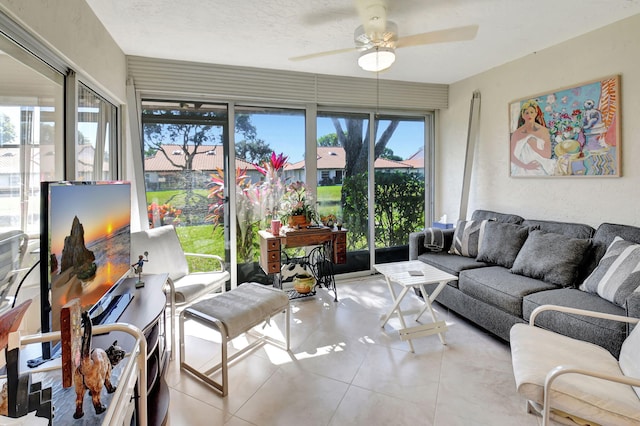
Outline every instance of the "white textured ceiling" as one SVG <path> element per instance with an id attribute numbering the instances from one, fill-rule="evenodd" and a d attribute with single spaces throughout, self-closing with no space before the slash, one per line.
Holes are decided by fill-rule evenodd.
<path id="1" fill-rule="evenodd" d="M 357 66 L 358 52 L 354 51 L 300 62 L 289 61 L 290 57 L 354 46 L 353 31 L 361 23 L 353 1 L 339 0 L 86 0 L 125 54 L 220 64 L 246 66 L 358 77 L 373 77 Z M 633 15 L 640 13 L 640 0 L 388 0 L 388 19 L 397 23 L 400 37 L 420 33 L 473 24 L 480 25 L 477 37 L 472 41 L 428 45 L 398 49 L 396 63 L 379 77 L 386 79 L 434 83 L 452 83 Z"/>

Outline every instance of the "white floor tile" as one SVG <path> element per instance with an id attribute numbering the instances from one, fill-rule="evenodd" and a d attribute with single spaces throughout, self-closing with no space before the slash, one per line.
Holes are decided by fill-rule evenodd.
<path id="1" fill-rule="evenodd" d="M 171 389 L 170 425 L 211 425 L 377 425 L 539 425 L 539 418 L 525 413 L 525 401 L 516 393 L 508 344 L 490 335 L 436 303 L 434 307 L 439 318 L 447 321 L 446 346 L 435 335 L 414 339 L 415 353 L 411 353 L 407 342 L 401 341 L 397 332 L 399 321 L 395 315 L 385 327 L 381 327 L 381 319 L 392 305 L 387 284 L 379 275 L 338 282 L 338 302 L 333 302 L 333 293 L 321 289 L 315 297 L 292 302 L 291 349 L 289 353 L 268 345 L 259 348 L 232 364 L 229 371 L 230 391 L 226 398 L 178 368 L 177 353 L 164 377 Z M 204 370 L 219 361 L 219 337 L 197 324 L 186 324 L 187 355 Z M 283 338 L 285 316 L 279 316 L 263 331 L 276 338 Z M 411 293 L 402 304 L 402 310 L 421 308 L 421 301 Z M 246 343 L 246 339 L 240 338 L 232 343 L 235 351 Z M 415 314 L 405 317 L 408 326 L 415 324 Z M 421 324 L 432 321 L 428 312 L 420 320 Z"/>

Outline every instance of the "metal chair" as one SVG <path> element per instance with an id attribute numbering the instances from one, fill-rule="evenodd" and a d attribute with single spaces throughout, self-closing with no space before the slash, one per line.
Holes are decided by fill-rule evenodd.
<path id="1" fill-rule="evenodd" d="M 619 359 L 602 347 L 562 335 L 535 326 L 535 319 L 542 311 L 555 310 L 582 317 L 594 317 L 637 324 L 640 319 L 552 305 L 543 305 L 533 311 L 529 324 L 515 324 L 510 331 L 510 339 L 514 374 L 518 392 L 527 398 L 527 412 L 542 414 L 543 426 L 549 425 L 550 419 L 568 425 L 602 424 L 619 425 L 640 425 L 640 326 L 635 326 L 623 344 Z"/>
<path id="2" fill-rule="evenodd" d="M 169 273 L 168 279 L 171 315 L 170 322 L 173 335 L 171 341 L 171 358 L 175 352 L 175 322 L 176 306 L 183 308 L 191 304 L 206 295 L 217 291 L 226 292 L 226 283 L 230 278 L 230 274 L 226 270 L 224 260 L 217 255 L 188 253 L 184 252 L 173 224 L 131 233 L 131 254 L 134 259 L 132 263 L 137 262 L 139 254 L 149 252 L 149 261 L 144 263 L 143 270 L 145 274 L 152 274 Z M 201 272 L 191 272 L 186 259 L 188 256 L 215 260 L 219 265 L 220 270 Z"/>

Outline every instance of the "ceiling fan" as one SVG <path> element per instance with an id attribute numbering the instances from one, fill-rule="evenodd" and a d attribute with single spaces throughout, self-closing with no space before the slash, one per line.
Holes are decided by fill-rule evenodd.
<path id="1" fill-rule="evenodd" d="M 378 72 L 389 68 L 395 60 L 395 50 L 400 48 L 438 43 L 473 40 L 478 32 L 478 25 L 471 25 L 411 35 L 403 37 L 398 37 L 398 26 L 393 22 L 387 20 L 388 7 L 385 0 L 355 0 L 356 8 L 363 24 L 357 27 L 354 33 L 355 47 L 314 53 L 290 58 L 291 61 L 301 61 L 331 55 L 356 51 L 361 51 L 358 61 L 359 66 L 366 71 Z"/>

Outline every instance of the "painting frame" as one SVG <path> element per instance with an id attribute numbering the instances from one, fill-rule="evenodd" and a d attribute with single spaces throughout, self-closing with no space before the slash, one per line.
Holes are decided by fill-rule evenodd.
<path id="1" fill-rule="evenodd" d="M 621 177 L 621 140 L 620 75 L 613 75 L 522 98 L 509 102 L 509 177 Z"/>

